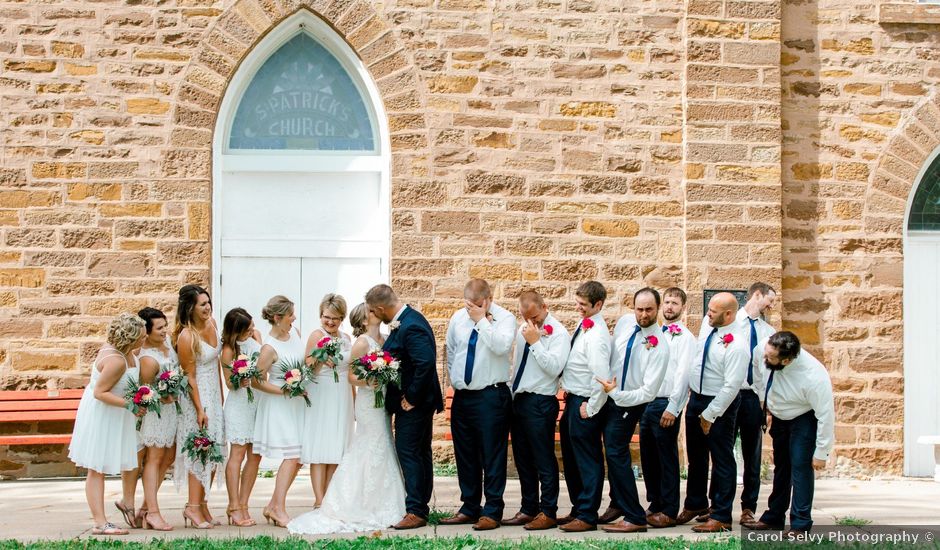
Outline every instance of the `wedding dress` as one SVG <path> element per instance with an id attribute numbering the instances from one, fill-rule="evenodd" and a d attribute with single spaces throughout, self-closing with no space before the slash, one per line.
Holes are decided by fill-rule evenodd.
<path id="1" fill-rule="evenodd" d="M 390 417 L 384 408 L 375 408 L 373 388 L 359 386 L 355 401 L 356 430 L 349 448 L 342 458 L 329 486 L 321 507 L 292 519 L 288 525 L 290 533 L 315 535 L 335 533 L 382 530 L 398 522 L 405 514 L 405 490 L 391 432 Z M 380 347 L 371 337 L 370 344 L 375 347 Z"/>

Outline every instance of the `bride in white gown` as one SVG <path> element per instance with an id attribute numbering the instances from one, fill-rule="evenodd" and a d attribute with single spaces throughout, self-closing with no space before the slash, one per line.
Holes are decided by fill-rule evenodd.
<path id="1" fill-rule="evenodd" d="M 357 379 L 350 369 L 348 380 L 357 387 L 355 402 L 356 430 L 349 448 L 344 455 L 333 477 L 320 508 L 295 517 L 287 526 L 290 533 L 315 535 L 335 533 L 382 530 L 399 521 L 405 513 L 405 490 L 391 432 L 390 417 L 384 408 L 374 408 L 374 390 Z M 365 304 L 359 304 L 350 314 L 349 320 L 357 337 L 350 356 L 354 360 L 381 346 L 384 340 L 379 331 L 381 321 L 370 312 Z"/>

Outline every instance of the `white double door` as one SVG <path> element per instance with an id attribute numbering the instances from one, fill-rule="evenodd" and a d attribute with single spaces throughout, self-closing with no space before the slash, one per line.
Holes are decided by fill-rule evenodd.
<path id="1" fill-rule="evenodd" d="M 325 294 L 335 292 L 346 298 L 349 310 L 363 301 L 365 292 L 375 284 L 388 281 L 388 206 L 383 197 L 380 173 L 368 171 L 322 173 L 299 171 L 261 171 L 223 170 L 216 220 L 221 234 L 218 240 L 217 317 L 221 320 L 229 309 L 242 306 L 251 314 L 258 329 L 267 334 L 268 326 L 261 316 L 262 307 L 275 295 L 284 295 L 295 303 L 296 326 L 304 338 L 319 325 L 319 304 Z"/>
<path id="2" fill-rule="evenodd" d="M 904 447 L 904 471 L 907 476 L 933 476 L 935 465 L 934 450 L 932 446 L 918 443 L 919 436 L 940 436 L 940 323 L 937 318 L 940 311 L 940 283 L 937 278 L 940 271 L 940 232 L 920 233 L 908 233 L 904 253 L 904 393 L 905 406 Z"/>

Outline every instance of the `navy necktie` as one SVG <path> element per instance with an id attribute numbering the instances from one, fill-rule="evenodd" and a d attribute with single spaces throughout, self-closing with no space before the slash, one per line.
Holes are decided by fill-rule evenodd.
<path id="1" fill-rule="evenodd" d="M 570 344 L 572 347 L 576 339 L 580 333 L 582 328 L 582 324 L 579 324 L 576 330 L 571 339 L 571 342 Z"/>
<path id="2" fill-rule="evenodd" d="M 753 384 L 753 365 L 754 351 L 757 345 L 756 319 L 749 318 L 750 326 L 750 357 L 748 366 L 747 383 L 749 385 Z"/>
<path id="3" fill-rule="evenodd" d="M 624 389 L 625 381 L 629 366 L 633 346 L 637 335 L 640 331 L 640 327 L 638 324 L 628 341 L 623 365 L 623 369 L 620 387 L 621 391 Z"/>
<path id="4" fill-rule="evenodd" d="M 473 329 L 469 340 L 467 354 L 464 379 L 466 385 L 469 386 L 471 382 L 473 370 L 475 354 L 475 349 L 478 338 L 478 330 Z"/>
<path id="5" fill-rule="evenodd" d="M 665 333 L 667 332 L 668 328 L 668 326 L 664 326 L 666 325 L 662 326 L 662 332 Z"/>
<path id="6" fill-rule="evenodd" d="M 762 426 L 766 426 L 767 419 L 768 402 L 769 392 L 771 388 L 773 382 L 775 371 L 772 369 L 768 378 L 767 385 L 765 391 L 763 410 Z"/>
<path id="7" fill-rule="evenodd" d="M 524 347 L 522 358 L 514 379 L 511 390 L 514 395 L 521 381 L 521 377 L 522 377 L 527 360 L 530 348 L 530 344 L 527 342 Z"/>
<path id="8" fill-rule="evenodd" d="M 702 394 L 703 390 L 703 383 L 705 367 L 706 362 L 712 338 L 717 332 L 719 328 L 713 328 L 713 329 L 707 338 L 704 347 L 702 360 L 701 367 L 700 380 L 699 393 Z"/>

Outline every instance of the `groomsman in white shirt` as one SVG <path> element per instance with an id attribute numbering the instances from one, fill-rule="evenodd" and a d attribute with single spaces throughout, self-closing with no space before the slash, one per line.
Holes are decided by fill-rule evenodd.
<path id="1" fill-rule="evenodd" d="M 582 318 L 571 340 L 571 349 L 562 377 L 562 385 L 567 393 L 565 408 L 559 426 L 565 479 L 572 505 L 572 513 L 558 520 L 561 529 L 570 532 L 596 531 L 604 480 L 602 437 L 605 418 L 602 412 L 608 396 L 596 378 L 608 376 L 610 356 L 610 332 L 601 312 L 607 296 L 605 287 L 597 281 L 588 281 L 581 284 L 576 291 L 576 309 Z"/>
<path id="2" fill-rule="evenodd" d="M 678 441 L 681 419 L 680 415 L 689 398 L 688 367 L 695 351 L 696 339 L 681 321 L 687 302 L 687 295 L 681 288 L 673 287 L 664 291 L 662 311 L 664 322 L 661 328 L 663 340 L 668 343 L 669 363 L 663 383 L 655 399 L 648 404 L 640 422 L 640 454 L 648 500 L 647 523 L 656 528 L 674 527 L 679 512 L 680 488 L 680 471 Z"/>
<path id="3" fill-rule="evenodd" d="M 604 516 L 616 518 L 623 514 L 624 519 L 616 524 L 603 527 L 604 531 L 622 533 L 645 532 L 647 523 L 644 509 L 640 503 L 631 461 L 630 441 L 648 403 L 655 398 L 663 382 L 669 362 L 669 348 L 657 321 L 662 298 L 654 288 L 644 288 L 634 294 L 634 313 L 625 315 L 618 320 L 613 333 L 610 367 L 611 379 L 599 379 L 608 395 L 604 433 L 604 444 L 608 466 L 611 504 Z"/>
<path id="4" fill-rule="evenodd" d="M 559 471 L 555 451 L 555 431 L 559 408 L 557 396 L 560 376 L 570 351 L 570 334 L 549 312 L 542 295 L 532 290 L 521 293 L 519 310 L 524 323 L 516 333 L 511 390 L 513 395 L 512 436 L 512 448 L 521 488 L 522 499 L 520 511 L 512 518 L 502 521 L 502 525 L 523 525 L 526 530 L 543 530 L 555 527 L 559 486 Z"/>
<path id="5" fill-rule="evenodd" d="M 755 382 L 762 394 L 765 412 L 770 414 L 770 432 L 773 442 L 774 475 L 772 492 L 768 501 L 768 508 L 758 521 L 745 524 L 746 528 L 760 530 L 783 530 L 786 512 L 790 508 L 790 538 L 808 533 L 812 526 L 811 511 L 814 493 L 814 470 L 821 470 L 825 468 L 834 444 L 834 406 L 831 381 L 826 369 L 817 359 L 801 348 L 798 338 L 791 332 L 784 331 L 776 333 L 761 343 L 761 353 L 755 360 L 764 364 Z"/>
<path id="6" fill-rule="evenodd" d="M 739 393 L 741 399 L 735 422 L 735 439 L 740 435 L 743 461 L 743 484 L 741 496 L 741 513 L 739 524 L 753 522 L 759 495 L 763 432 L 762 427 L 764 421 L 758 394 L 754 387 L 754 357 L 759 354 L 758 342 L 767 338 L 776 331 L 763 317 L 773 308 L 777 297 L 774 289 L 768 284 L 761 282 L 755 282 L 748 288 L 746 304 L 738 310 L 735 320 L 738 335 L 748 345 L 749 355 L 747 375 Z M 711 328 L 705 318 L 699 336 L 703 337 Z"/>
<path id="7" fill-rule="evenodd" d="M 473 524 L 474 530 L 489 530 L 499 527 L 504 508 L 508 443 L 512 399 L 508 383 L 510 376 L 510 352 L 515 335 L 516 321 L 512 313 L 493 303 L 490 286 L 483 279 L 472 279 L 466 285 L 464 291 L 465 305 L 451 317 L 446 338 L 447 365 L 454 392 L 451 414 L 451 425 L 462 505 L 456 516 L 442 520 L 442 524 Z M 485 496 L 485 503 L 481 509 L 481 501 Z"/>
<path id="8" fill-rule="evenodd" d="M 689 456 L 687 494 L 684 509 L 676 520 L 680 525 L 708 511 L 709 515 L 706 522 L 693 528 L 694 532 L 718 532 L 731 530 L 731 516 L 736 484 L 736 465 L 733 453 L 735 420 L 740 400 L 739 392 L 747 374 L 748 352 L 747 346 L 736 332 L 735 316 L 737 308 L 737 299 L 731 293 L 719 293 L 709 301 L 707 314 L 712 328 L 705 336 L 699 338 L 694 358 L 689 368 L 690 396 L 686 412 L 686 441 Z M 709 509 L 708 472 L 709 461 L 711 461 L 711 506 Z"/>

